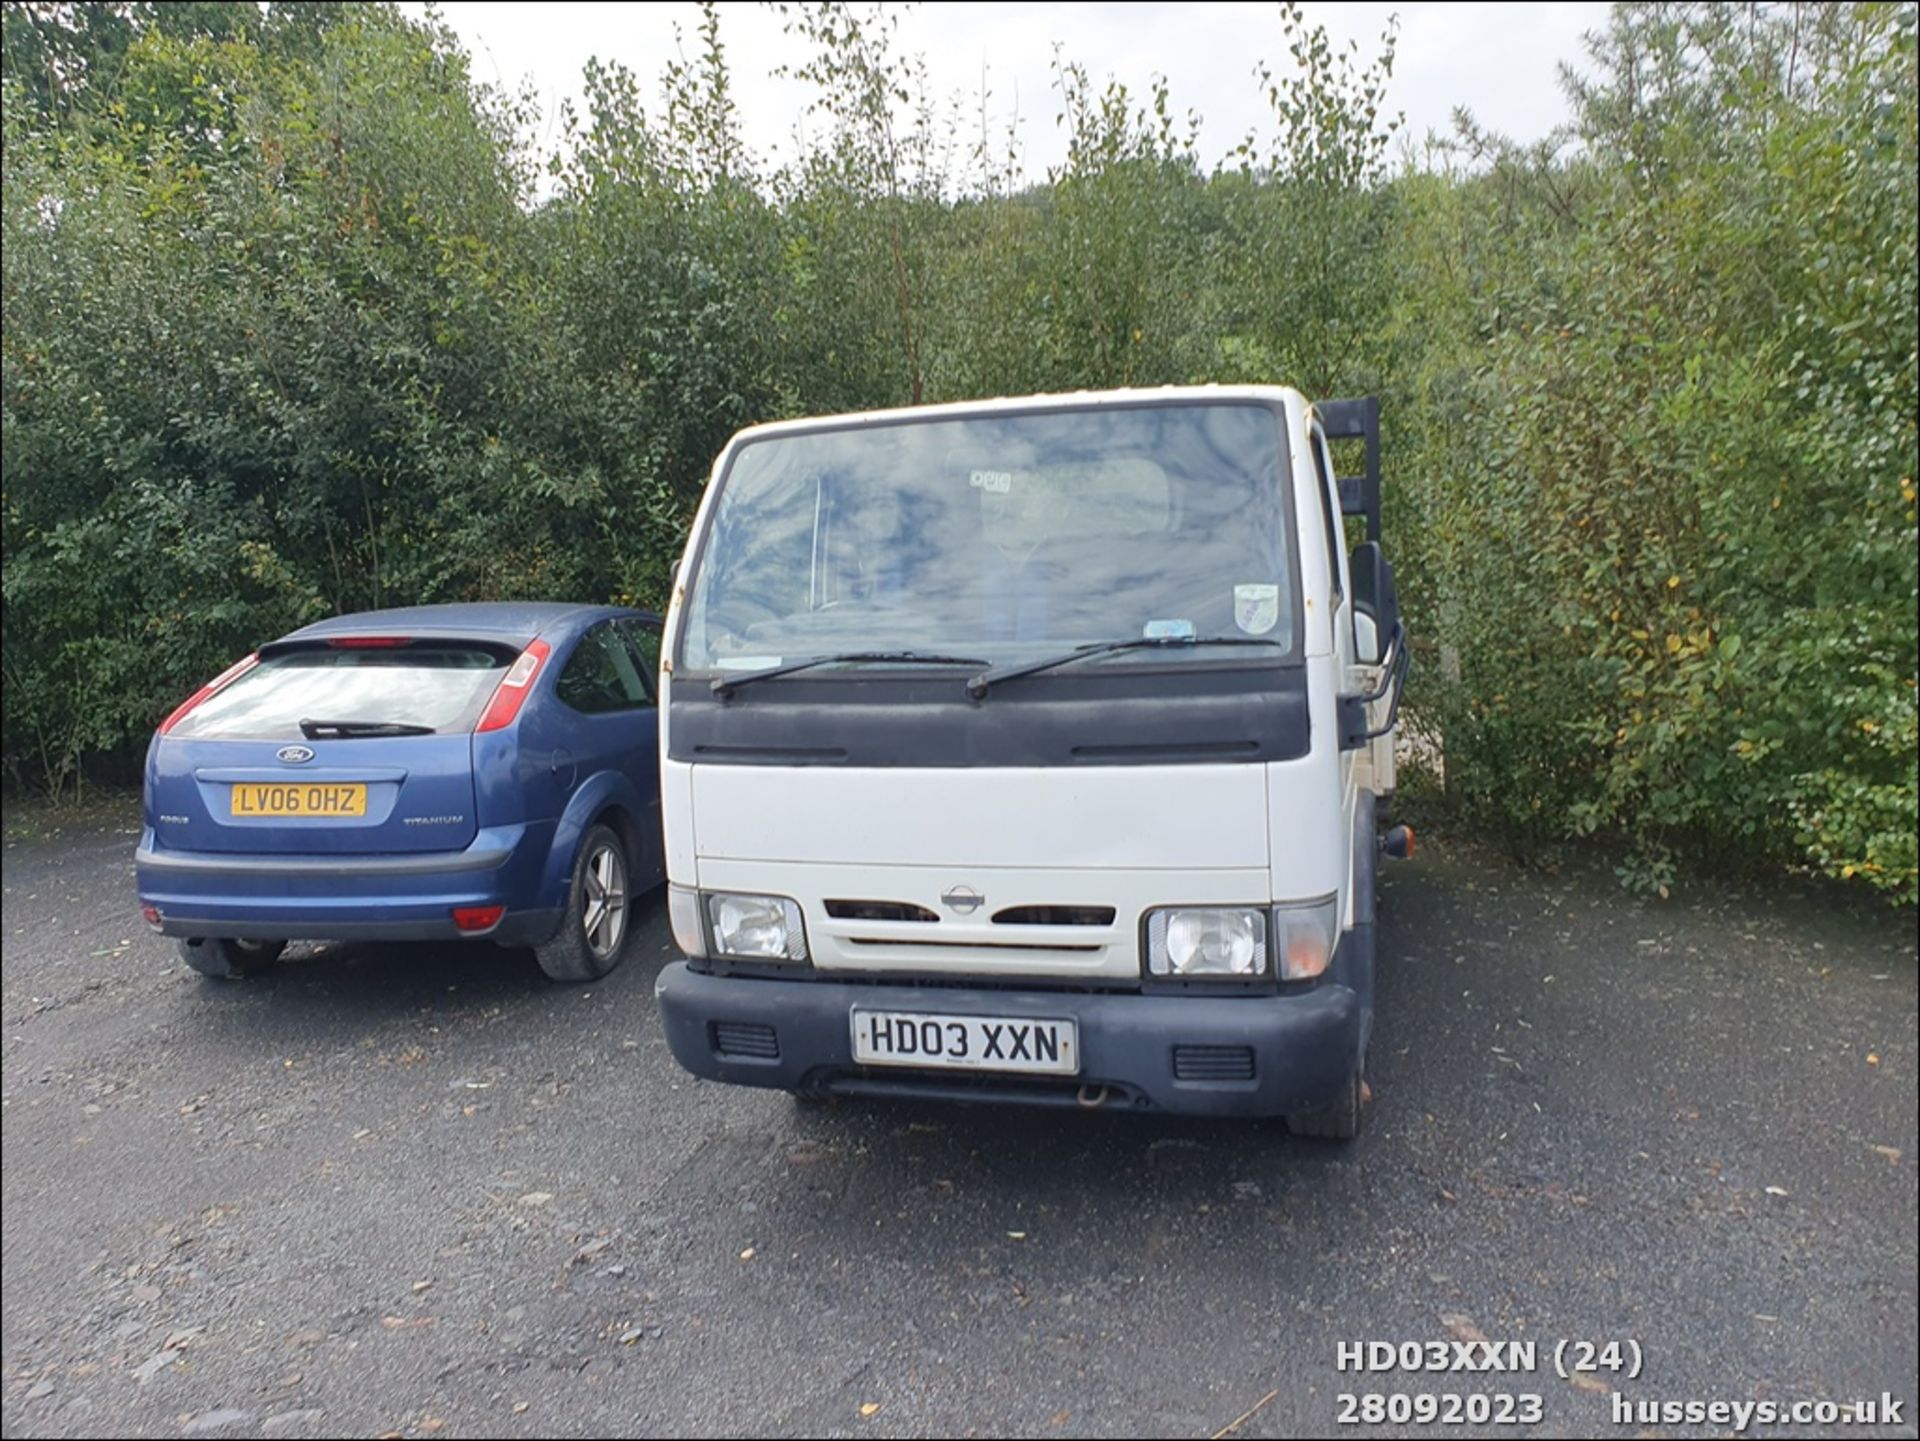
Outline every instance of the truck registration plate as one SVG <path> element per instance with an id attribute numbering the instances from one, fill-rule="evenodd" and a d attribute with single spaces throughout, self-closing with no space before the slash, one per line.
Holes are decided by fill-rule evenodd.
<path id="1" fill-rule="evenodd" d="M 850 1012 L 855 1063 L 864 1065 L 977 1070 L 1070 1075 L 1080 1072 L 1076 1021 L 1062 1019 L 996 1018 L 855 1009 Z"/>

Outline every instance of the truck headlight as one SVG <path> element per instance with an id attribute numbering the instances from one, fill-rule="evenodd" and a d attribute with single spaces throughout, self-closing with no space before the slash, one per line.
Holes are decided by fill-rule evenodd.
<path id="1" fill-rule="evenodd" d="M 1262 910 L 1249 907 L 1179 907 L 1150 912 L 1147 927 L 1147 967 L 1151 974 L 1175 978 L 1198 977 L 1253 978 L 1268 975 L 1267 918 Z"/>
<path id="2" fill-rule="evenodd" d="M 793 900 L 776 896 L 730 893 L 709 893 L 705 898 L 715 954 L 734 958 L 802 962 L 809 958 L 799 906 Z"/>
<path id="3" fill-rule="evenodd" d="M 1330 963 L 1339 934 L 1339 919 L 1336 896 L 1330 895 L 1313 901 L 1275 906 L 1273 932 L 1279 963 L 1279 975 L 1282 980 L 1306 980 L 1320 976 Z"/>

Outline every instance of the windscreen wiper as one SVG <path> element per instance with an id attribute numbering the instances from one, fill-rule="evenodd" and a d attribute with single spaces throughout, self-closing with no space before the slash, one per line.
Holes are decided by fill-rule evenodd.
<path id="1" fill-rule="evenodd" d="M 402 722 L 367 720 L 335 720 L 303 719 L 298 722 L 301 732 L 309 739 L 331 736 L 353 738 L 435 734 L 434 727 Z"/>
<path id="2" fill-rule="evenodd" d="M 1066 653 L 1034 661 L 1003 666 L 980 673 L 967 682 L 966 693 L 975 700 L 983 699 L 992 686 L 1001 682 L 1042 672 L 1081 660 L 1107 654 L 1140 649 L 1182 649 L 1200 646 L 1260 646 L 1286 648 L 1289 642 L 1267 638 L 1246 636 L 1220 636 L 1200 637 L 1176 636 L 1141 637 L 1089 644 Z"/>
<path id="3" fill-rule="evenodd" d="M 986 664 L 980 658 L 922 653 L 913 651 L 864 651 L 820 655 L 757 670 L 717 677 L 711 683 L 712 694 L 723 699 L 728 698 L 737 688 L 759 681 L 822 665 L 838 663 L 864 663 L 977 665 Z"/>

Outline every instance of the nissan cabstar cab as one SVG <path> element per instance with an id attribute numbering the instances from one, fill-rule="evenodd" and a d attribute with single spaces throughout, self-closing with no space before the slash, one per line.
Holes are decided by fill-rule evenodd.
<path id="1" fill-rule="evenodd" d="M 659 976 L 658 1007 L 674 1056 L 696 1076 L 812 1097 L 898 1095 L 1285 1118 L 1295 1131 L 1346 1138 L 1359 1129 L 1374 995 L 1375 857 L 1411 847 L 1404 830 L 1380 838 L 1376 811 L 1394 786 L 1394 729 L 1408 655 L 1381 541 L 1378 406 L 1372 399 L 1312 403 L 1288 387 L 1204 387 L 999 400 L 779 423 L 742 431 L 719 457 L 678 573 L 662 658 L 661 778 L 672 930 L 684 958 Z M 1337 478 L 1330 441 L 1364 444 L 1363 474 Z M 1345 515 L 1364 517 L 1366 539 L 1348 552 Z"/>

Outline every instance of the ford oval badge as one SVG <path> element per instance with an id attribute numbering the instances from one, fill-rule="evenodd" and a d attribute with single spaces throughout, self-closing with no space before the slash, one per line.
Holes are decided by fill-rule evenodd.
<path id="1" fill-rule="evenodd" d="M 289 745 L 279 749 L 276 754 L 278 759 L 283 762 L 293 764 L 305 763 L 313 759 L 315 754 L 313 750 L 305 746 L 299 745 Z"/>

